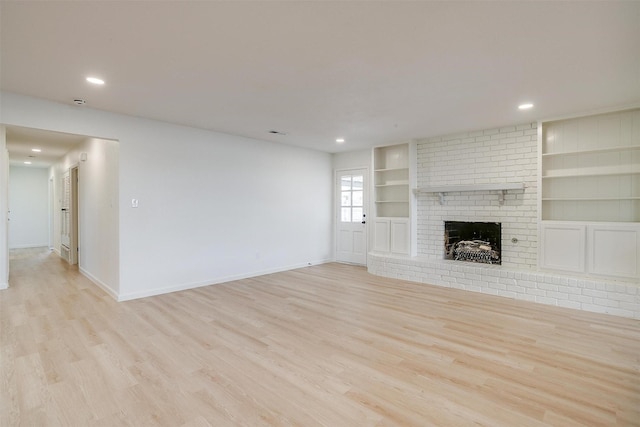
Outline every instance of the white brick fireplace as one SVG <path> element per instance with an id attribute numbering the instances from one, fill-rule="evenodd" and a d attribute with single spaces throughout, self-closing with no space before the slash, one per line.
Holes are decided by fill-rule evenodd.
<path id="1" fill-rule="evenodd" d="M 519 182 L 527 185 L 525 190 L 508 190 L 504 197 L 504 204 L 500 204 L 500 191 L 472 191 L 447 193 L 442 204 L 437 194 L 421 194 L 417 196 L 417 230 L 418 256 L 439 259 L 443 257 L 444 221 L 502 222 L 502 265 L 507 268 L 522 268 L 535 270 L 537 266 L 537 125 L 532 123 L 520 126 L 474 132 L 446 137 L 435 138 L 419 141 L 417 147 L 417 169 L 418 187 L 473 185 Z M 513 237 L 517 239 L 517 243 L 512 242 Z"/>
<path id="2" fill-rule="evenodd" d="M 544 272 L 538 270 L 538 137 L 537 122 L 516 126 L 472 132 L 417 141 L 417 154 L 416 163 L 418 188 L 459 188 L 464 187 L 465 191 L 437 192 L 421 192 L 415 194 L 417 252 L 415 257 L 410 257 L 371 253 L 368 260 L 368 269 L 372 274 L 415 281 L 583 310 L 640 318 L 640 295 L 638 283 L 606 280 Z M 443 260 L 444 221 L 498 222 L 502 227 L 502 266 L 447 260 Z M 523 182 L 525 189 L 483 190 L 490 184 L 510 184 Z"/>

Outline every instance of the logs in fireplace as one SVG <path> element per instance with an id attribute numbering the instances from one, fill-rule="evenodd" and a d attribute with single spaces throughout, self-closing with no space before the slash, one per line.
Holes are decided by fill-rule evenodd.
<path id="1" fill-rule="evenodd" d="M 445 221 L 444 248 L 444 255 L 445 259 L 492 264 L 501 264 L 501 223 Z"/>

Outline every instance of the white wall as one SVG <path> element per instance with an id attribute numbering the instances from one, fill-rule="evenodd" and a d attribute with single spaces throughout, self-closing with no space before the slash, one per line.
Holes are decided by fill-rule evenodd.
<path id="1" fill-rule="evenodd" d="M 0 125 L 0 289 L 6 289 L 8 285 L 9 266 L 8 263 L 8 223 L 7 219 L 8 203 L 8 188 L 9 166 L 8 153 L 6 147 L 6 130 L 4 126 Z"/>
<path id="2" fill-rule="evenodd" d="M 2 93 L 2 123 L 119 140 L 119 171 L 118 228 L 119 250 L 107 248 L 98 256 L 116 256 L 119 260 L 120 270 L 118 298 L 129 299 L 322 262 L 332 259 L 332 166 L 330 154 L 219 133 L 56 103 L 9 93 Z M 139 199 L 139 208 L 131 208 L 132 198 Z"/>
<path id="3" fill-rule="evenodd" d="M 69 152 L 50 169 L 50 176 L 53 181 L 54 193 L 54 249 L 60 254 L 61 234 L 62 178 L 65 172 L 74 166 L 78 166 L 79 236 L 78 245 L 79 249 L 78 262 L 81 271 L 113 296 L 117 297 L 119 290 L 119 279 L 118 214 L 118 155 L 119 145 L 117 141 L 94 138 L 87 138 L 84 142 Z M 81 152 L 87 154 L 86 161 L 79 161 Z"/>
<path id="4" fill-rule="evenodd" d="M 9 234 L 9 248 L 23 248 L 49 246 L 49 213 L 48 204 L 49 196 L 48 173 L 47 169 L 15 166 L 11 166 L 9 184 L 9 207 L 10 211 Z"/>
<path id="5" fill-rule="evenodd" d="M 349 169 L 354 168 L 366 167 L 370 169 L 372 164 L 372 149 L 362 150 L 332 154 L 333 170 Z"/>

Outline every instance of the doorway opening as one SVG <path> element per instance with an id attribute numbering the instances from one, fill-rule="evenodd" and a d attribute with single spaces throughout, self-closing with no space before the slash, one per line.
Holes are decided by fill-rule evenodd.
<path id="1" fill-rule="evenodd" d="M 42 180 L 48 180 L 49 193 L 41 196 L 46 208 L 48 196 L 48 216 L 33 217 L 17 211 L 11 214 L 32 221 L 40 221 L 39 233 L 41 249 L 48 246 L 55 254 L 71 264 L 77 265 L 80 272 L 108 290 L 117 289 L 119 269 L 118 244 L 118 176 L 119 142 L 113 140 L 14 126 L 6 126 L 7 161 L 12 165 L 23 167 L 26 161 L 29 168 L 48 169 Z M 8 186 L 1 186 L 0 195 L 8 194 Z M 1 257 L 9 264 L 9 253 Z M 19 188 L 22 194 L 30 193 L 23 188 Z M 47 187 L 47 181 L 43 181 L 43 187 Z M 6 230 L 0 230 L 0 234 L 4 234 Z M 78 252 L 82 245 L 82 255 Z"/>

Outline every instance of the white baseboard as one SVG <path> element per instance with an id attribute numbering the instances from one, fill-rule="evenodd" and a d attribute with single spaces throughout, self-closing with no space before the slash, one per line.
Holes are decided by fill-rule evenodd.
<path id="1" fill-rule="evenodd" d="M 0 290 L 4 290 L 9 288 L 8 283 L 4 282 L 2 283 L 0 283 Z"/>
<path id="2" fill-rule="evenodd" d="M 88 272 L 82 268 L 79 268 L 80 273 L 90 280 L 90 281 L 103 290 L 113 298 L 119 301 L 118 293 L 106 284 Z"/>
<path id="3" fill-rule="evenodd" d="M 331 258 L 323 260 L 282 267 L 248 273 L 223 277 L 200 282 L 194 282 L 174 285 L 142 291 L 120 294 L 117 298 L 118 301 L 126 301 L 153 296 L 174 292 L 197 288 L 206 286 L 215 285 L 227 282 L 249 278 L 286 271 L 316 265 L 332 262 Z"/>
<path id="4" fill-rule="evenodd" d="M 46 243 L 37 244 L 33 244 L 13 245 L 8 248 L 11 249 L 23 249 L 36 248 L 40 248 L 49 247 L 49 243 L 47 241 Z"/>

